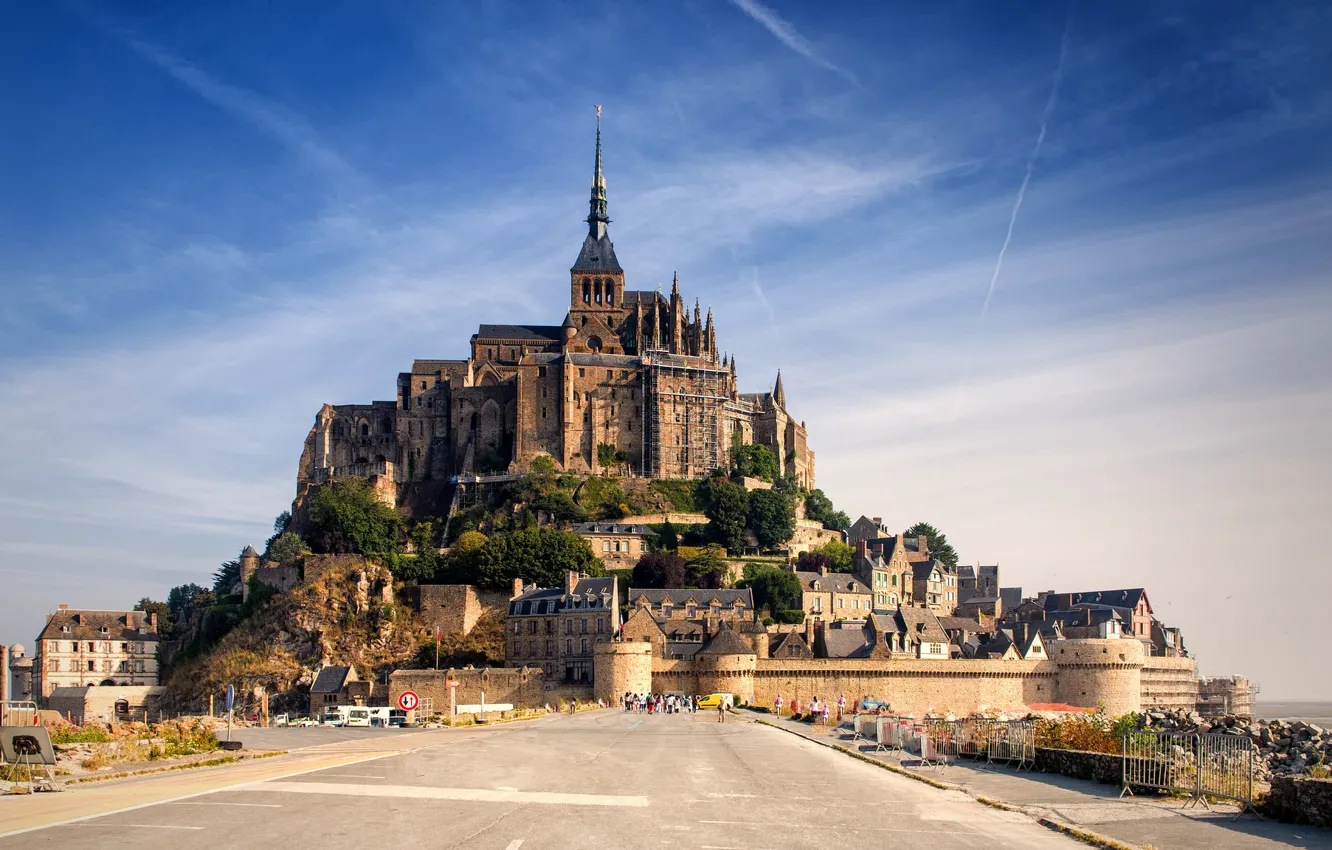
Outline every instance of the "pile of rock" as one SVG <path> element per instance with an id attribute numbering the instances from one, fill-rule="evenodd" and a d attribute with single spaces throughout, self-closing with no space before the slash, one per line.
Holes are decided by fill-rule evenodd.
<path id="1" fill-rule="evenodd" d="M 1298 721 L 1275 721 L 1253 720 L 1231 716 L 1207 719 L 1196 712 L 1172 711 L 1150 711 L 1141 715 L 1140 727 L 1150 730 L 1224 734 L 1249 737 L 1258 752 L 1259 773 L 1269 775 L 1299 775 L 1316 765 L 1332 765 L 1332 733 L 1315 724 Z"/>

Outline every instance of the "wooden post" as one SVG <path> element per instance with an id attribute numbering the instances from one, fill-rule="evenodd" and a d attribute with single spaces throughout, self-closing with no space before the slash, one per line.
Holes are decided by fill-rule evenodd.
<path id="1" fill-rule="evenodd" d="M 210 693 L 209 696 L 209 712 L 210 720 L 214 715 L 214 695 Z"/>
<path id="2" fill-rule="evenodd" d="M 269 728 L 269 696 L 266 690 L 263 693 L 261 708 L 262 713 L 261 718 L 261 724 L 262 728 Z"/>

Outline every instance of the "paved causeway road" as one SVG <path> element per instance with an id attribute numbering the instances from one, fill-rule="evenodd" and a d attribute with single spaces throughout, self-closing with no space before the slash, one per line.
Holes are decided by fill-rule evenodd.
<path id="1" fill-rule="evenodd" d="M 899 776 L 781 731 L 735 718 L 718 725 L 715 714 L 647 716 L 608 710 L 474 730 L 446 730 L 344 739 L 304 749 L 287 757 L 180 775 L 102 784 L 105 814 L 89 816 L 71 805 L 96 786 L 77 786 L 64 793 L 0 800 L 0 834 L 25 825 L 23 807 L 59 797 L 74 820 L 0 838 L 0 849 L 91 846 L 104 850 L 148 850 L 152 848 L 352 848 L 520 850 L 600 848 L 883 848 L 1068 848 L 1083 846 L 1015 814 L 988 808 L 959 793 L 943 791 Z"/>

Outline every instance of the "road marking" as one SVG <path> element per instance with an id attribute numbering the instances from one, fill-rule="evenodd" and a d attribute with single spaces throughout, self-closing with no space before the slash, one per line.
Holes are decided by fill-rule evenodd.
<path id="1" fill-rule="evenodd" d="M 190 830 L 203 830 L 205 827 L 197 826 L 163 825 L 161 824 L 123 824 L 127 827 L 140 828 L 175 829 Z"/>
<path id="2" fill-rule="evenodd" d="M 631 731 L 643 723 L 644 721 L 640 720 L 627 727 Z"/>
<path id="3" fill-rule="evenodd" d="M 88 821 L 178 801 L 205 796 L 260 784 L 265 780 L 252 780 L 199 791 L 80 816 L 40 824 L 0 833 L 0 838 L 6 838 L 59 826 L 72 825 L 81 825 Z M 348 760 L 342 766 L 385 758 L 403 754 L 400 752 L 386 752 Z M 284 779 L 330 769 L 328 765 L 280 774 Z M 152 784 L 163 777 L 149 777 L 147 784 Z M 253 767 L 258 763 L 252 762 L 247 767 Z M 93 792 L 102 789 L 88 789 Z"/>
<path id="4" fill-rule="evenodd" d="M 650 804 L 646 796 L 615 795 L 602 795 L 530 791 L 509 791 L 469 788 L 446 788 L 400 785 L 378 786 L 353 785 L 337 783 L 265 781 L 240 787 L 248 790 L 296 793 L 448 800 L 511 803 L 530 803 L 562 805 L 624 807 L 645 807 Z"/>
<path id="5" fill-rule="evenodd" d="M 381 780 L 387 778 L 382 775 L 346 774 L 333 774 L 327 773 L 321 775 L 331 778 L 347 778 L 370 779 L 377 779 Z"/>
<path id="6" fill-rule="evenodd" d="M 507 845 L 506 850 L 518 850 L 524 842 L 524 839 L 515 839 Z"/>

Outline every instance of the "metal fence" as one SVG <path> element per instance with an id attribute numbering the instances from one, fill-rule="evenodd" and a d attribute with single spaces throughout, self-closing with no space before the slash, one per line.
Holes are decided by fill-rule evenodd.
<path id="1" fill-rule="evenodd" d="M 988 765 L 1000 762 L 1015 766 L 1018 770 L 1033 767 L 1035 755 L 1035 731 L 1033 722 L 1025 720 L 1002 721 L 985 718 L 967 718 L 959 720 L 926 719 L 923 725 L 934 751 L 941 756 L 954 759 L 962 757 L 983 761 Z"/>
<path id="2" fill-rule="evenodd" d="M 1242 804 L 1241 813 L 1252 808 L 1253 798 L 1254 746 L 1249 738 L 1235 735 L 1139 731 L 1126 733 L 1123 739 L 1122 797 L 1136 788 L 1188 793 L 1190 797 L 1185 807 L 1198 803 L 1207 806 L 1207 797 L 1230 799 Z"/>
<path id="3" fill-rule="evenodd" d="M 28 726 L 37 724 L 37 704 L 32 701 L 6 701 L 0 703 L 0 726 Z M 0 675 L 6 675 L 7 671 L 0 671 Z"/>

